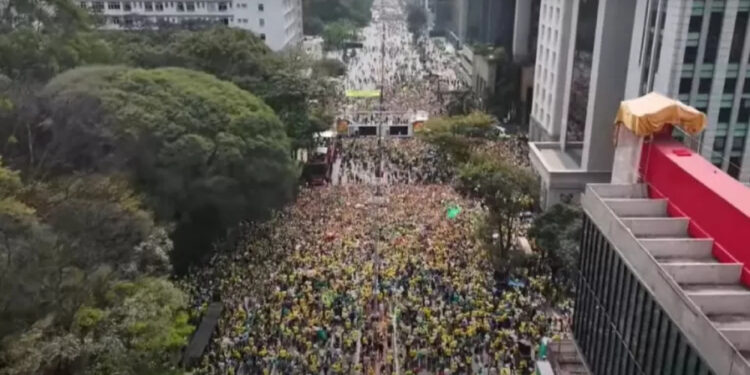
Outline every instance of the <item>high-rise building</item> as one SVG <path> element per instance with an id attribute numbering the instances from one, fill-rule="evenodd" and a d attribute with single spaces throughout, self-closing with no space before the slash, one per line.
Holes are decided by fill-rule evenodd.
<path id="1" fill-rule="evenodd" d="M 595 375 L 630 374 L 750 374 L 750 254 L 746 245 L 750 238 L 750 190 L 671 136 L 672 129 L 654 130 L 655 134 L 637 137 L 622 123 L 617 129 L 618 146 L 610 144 L 617 154 L 612 183 L 588 184 L 581 202 L 584 213 L 573 323 L 573 335 L 580 354 L 590 372 Z M 704 116 L 693 109 L 682 106 L 661 106 L 663 99 L 652 94 L 638 99 L 640 108 L 648 108 L 648 124 L 660 123 L 656 127 L 682 122 L 674 118 L 691 111 L 693 119 Z"/>
<path id="2" fill-rule="evenodd" d="M 730 175 L 744 182 L 750 181 L 750 153 L 745 152 L 749 143 L 748 128 L 750 121 L 750 82 L 747 71 L 750 66 L 750 40 L 747 36 L 750 1 L 742 0 L 695 0 L 691 1 L 663 0 L 639 0 L 635 16 L 640 22 L 634 27 L 632 35 L 634 49 L 630 59 L 626 96 L 634 97 L 650 91 L 656 91 L 681 100 L 705 111 L 712 125 L 705 133 L 700 143 L 701 154 Z"/>
<path id="3" fill-rule="evenodd" d="M 276 51 L 301 44 L 302 38 L 302 0 L 246 0 L 170 1 L 129 1 L 117 0 L 113 1 L 85 0 L 80 2 L 81 6 L 103 16 L 104 20 L 103 28 L 115 29 L 157 27 L 164 25 L 186 23 L 220 23 L 233 27 L 249 30 L 258 35 L 272 49 Z"/>
<path id="4" fill-rule="evenodd" d="M 606 181 L 613 155 L 600 145 L 611 140 L 612 114 L 621 101 L 653 91 L 679 99 L 707 113 L 710 126 L 699 139 L 692 140 L 702 155 L 732 176 L 746 183 L 750 181 L 750 153 L 745 153 L 750 139 L 747 135 L 750 122 L 750 80 L 746 72 L 750 66 L 750 43 L 748 23 L 750 0 L 636 0 L 630 1 L 598 0 L 542 0 L 539 18 L 533 97 L 529 134 L 532 141 L 532 162 L 542 178 L 543 198 L 546 206 L 578 197 L 586 182 Z"/>
<path id="5" fill-rule="evenodd" d="M 450 0 L 448 8 L 452 11 L 451 23 L 446 23 L 446 29 L 448 38 L 457 45 L 468 44 L 479 44 L 501 46 L 510 51 L 512 47 L 514 31 L 514 16 L 516 0 Z"/>
<path id="6" fill-rule="evenodd" d="M 519 108 L 517 121 L 521 128 L 528 129 L 533 101 L 534 79 L 534 73 L 537 45 L 537 37 L 541 0 L 516 1 L 513 31 L 512 52 L 514 63 L 518 65 L 520 74 L 519 91 Z"/>
<path id="7" fill-rule="evenodd" d="M 636 1 L 598 0 L 542 0 L 540 7 L 532 106 L 529 126 L 531 162 L 541 178 L 541 200 L 545 208 L 559 202 L 577 200 L 587 182 L 607 182 L 610 178 L 613 157 L 612 142 L 612 118 L 624 96 L 628 71 L 628 62 L 631 51 L 630 45 L 636 7 Z"/>

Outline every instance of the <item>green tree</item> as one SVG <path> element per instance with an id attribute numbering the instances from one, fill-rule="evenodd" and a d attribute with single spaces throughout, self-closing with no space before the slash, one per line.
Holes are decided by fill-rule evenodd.
<path id="1" fill-rule="evenodd" d="M 112 62 L 113 52 L 108 44 L 90 31 L 92 22 L 87 12 L 68 0 L 8 0 L 0 11 L 0 74 L 4 74 L 11 78 L 25 81 L 46 80 L 60 72 L 84 64 Z"/>
<path id="2" fill-rule="evenodd" d="M 419 136 L 423 137 L 426 141 L 436 146 L 438 150 L 446 156 L 446 161 L 454 167 L 458 166 L 469 161 L 475 150 L 479 145 L 485 141 L 487 136 L 492 129 L 495 119 L 485 113 L 479 112 L 473 112 L 467 115 L 459 116 L 439 117 L 433 118 L 427 121 L 422 129 L 418 131 Z"/>
<path id="3" fill-rule="evenodd" d="M 533 174 L 527 170 L 490 155 L 481 153 L 472 155 L 471 161 L 463 165 L 459 170 L 458 189 L 461 193 L 481 201 L 488 211 L 487 221 L 489 226 L 496 235 L 491 242 L 498 253 L 491 254 L 493 259 L 497 259 L 496 266 L 508 258 L 516 236 L 520 228 L 520 214 L 533 208 L 537 194 L 537 183 Z"/>
<path id="4" fill-rule="evenodd" d="M 535 219 L 529 231 L 529 235 L 533 240 L 542 257 L 543 264 L 549 267 L 556 282 L 564 291 L 571 292 L 575 286 L 575 278 L 577 270 L 577 263 L 580 250 L 580 240 L 582 228 L 582 212 L 579 206 L 556 204 Z"/>
<path id="5" fill-rule="evenodd" d="M 36 210 L 22 201 L 24 190 L 19 173 L 11 170 L 0 165 L 0 322 L 0 337 L 23 328 L 37 317 L 41 301 L 53 302 L 51 281 L 46 278 L 51 275 L 50 269 L 54 258 L 55 238 L 52 232 L 36 217 Z"/>
<path id="6" fill-rule="evenodd" d="M 173 236 L 175 243 L 175 268 L 183 272 L 188 263 L 198 259 L 209 250 L 213 241 L 223 235 L 226 229 L 241 219 L 259 219 L 288 202 L 294 195 L 297 171 L 290 155 L 289 141 L 279 120 L 271 109 L 256 97 L 230 83 L 220 81 L 209 75 L 177 68 L 147 70 L 118 67 L 77 68 L 58 76 L 48 84 L 42 95 L 45 113 L 53 114 L 42 122 L 52 124 L 32 131 L 35 160 L 41 160 L 45 154 L 55 155 L 44 160 L 44 169 L 64 173 L 72 171 L 102 172 L 125 171 L 145 194 L 146 201 L 160 220 L 175 221 L 177 226 Z M 27 145 L 24 134 L 19 134 L 20 145 Z M 70 142 L 92 146 L 83 148 L 73 147 Z M 23 157 L 33 152 L 21 148 Z"/>
<path id="7" fill-rule="evenodd" d="M 329 59 L 323 59 L 314 63 L 313 68 L 315 73 L 320 76 L 327 77 L 337 77 L 345 75 L 347 68 L 345 64 L 339 60 L 333 59 L 327 58 Z"/>
<path id="8" fill-rule="evenodd" d="M 56 314 L 52 313 L 39 320 L 28 330 L 4 339 L 0 348 L 0 374 L 6 375 L 57 374 L 87 374 L 96 375 L 119 374 L 133 375 L 148 374 L 156 375 L 180 373 L 170 364 L 171 358 L 186 344 L 193 327 L 188 324 L 187 299 L 183 292 L 176 288 L 168 280 L 156 278 L 140 278 L 134 281 L 119 281 L 108 283 L 101 295 L 91 297 L 87 303 L 80 306 L 70 320 L 61 320 Z"/>
<path id="9" fill-rule="evenodd" d="M 168 256 L 171 249 L 171 243 L 163 229 L 156 226 L 150 214 L 144 210 L 141 203 L 124 182 L 109 177 L 95 176 L 69 176 L 46 183 L 22 184 L 18 173 L 0 167 L 0 321 L 4 322 L 0 329 L 0 336 L 23 330 L 36 320 L 53 312 L 61 319 L 70 318 L 75 311 L 93 292 L 97 284 L 93 280 L 105 277 L 131 277 L 142 274 L 165 275 L 169 272 Z"/>
<path id="10" fill-rule="evenodd" d="M 325 25 L 322 35 L 324 43 L 324 48 L 327 50 L 339 50 L 343 48 L 345 43 L 351 41 L 356 40 L 358 37 L 356 27 L 348 21 L 337 21 Z"/>
<path id="11" fill-rule="evenodd" d="M 148 67 L 178 66 L 210 73 L 221 79 L 229 81 L 258 96 L 275 111 L 284 124 L 294 148 L 309 146 L 313 134 L 318 127 L 312 113 L 331 112 L 338 98 L 343 95 L 335 84 L 331 83 L 327 76 L 304 74 L 315 65 L 298 54 L 274 54 L 258 37 L 247 31 L 222 27 L 217 27 L 209 29 L 196 31 L 121 32 L 105 34 L 106 38 L 114 45 L 124 60 L 135 66 Z"/>
<path id="12" fill-rule="evenodd" d="M 138 274 L 167 275 L 170 270 L 169 257 L 172 247 L 171 241 L 165 237 L 164 229 L 157 226 L 151 213 L 145 209 L 141 197 L 135 194 L 125 176 L 111 175 L 71 175 L 52 179 L 46 183 L 36 183 L 26 189 L 25 200 L 34 206 L 37 214 L 53 229 L 62 245 L 66 260 L 66 265 L 81 270 L 92 270 L 105 264 L 123 274 L 132 275 Z"/>
<path id="13" fill-rule="evenodd" d="M 323 32 L 325 25 L 337 21 L 346 21 L 351 23 L 357 27 L 364 27 L 371 21 L 371 11 L 374 0 L 305 0 L 303 3 L 303 25 L 304 33 L 308 35 L 318 35 Z"/>

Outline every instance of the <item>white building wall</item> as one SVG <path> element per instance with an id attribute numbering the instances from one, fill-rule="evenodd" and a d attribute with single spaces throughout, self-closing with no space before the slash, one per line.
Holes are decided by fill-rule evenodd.
<path id="1" fill-rule="evenodd" d="M 87 0 L 79 2 L 82 7 L 102 14 L 105 18 L 104 28 L 114 29 L 131 27 L 136 28 L 141 26 L 140 19 L 152 24 L 160 22 L 177 23 L 192 21 L 216 22 L 251 31 L 263 39 L 270 48 L 276 51 L 301 44 L 302 38 L 302 0 L 263 0 L 155 1 L 96 1 Z"/>
<path id="2" fill-rule="evenodd" d="M 560 135 L 563 116 L 563 108 L 568 91 L 564 89 L 569 72 L 570 60 L 574 46 L 574 36 L 571 36 L 572 20 L 577 1 L 565 0 L 542 0 L 540 8 L 534 83 L 534 95 L 531 113 L 531 140 L 551 139 L 556 141 Z"/>

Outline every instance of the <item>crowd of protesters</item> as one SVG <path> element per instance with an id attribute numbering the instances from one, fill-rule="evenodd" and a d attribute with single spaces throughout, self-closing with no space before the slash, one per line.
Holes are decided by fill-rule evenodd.
<path id="1" fill-rule="evenodd" d="M 209 275 L 194 275 L 196 288 L 195 310 L 200 311 L 209 300 L 221 297 L 226 311 L 198 373 L 211 374 L 394 374 L 398 372 L 406 374 L 530 374 L 530 352 L 544 335 L 553 335 L 554 324 L 546 313 L 545 290 L 554 287 L 546 277 L 521 277 L 512 285 L 495 280 L 484 250 L 472 233 L 479 209 L 475 203 L 459 197 L 448 185 L 385 185 L 381 200 L 369 184 L 353 184 L 304 190 L 295 205 L 267 223 L 249 228 L 234 250 L 213 259 Z M 449 218 L 445 210 L 460 206 L 460 214 Z"/>
<path id="2" fill-rule="evenodd" d="M 240 225 L 235 243 L 218 252 L 205 267 L 193 271 L 182 283 L 192 297 L 193 314 L 199 317 L 211 301 L 220 300 L 225 307 L 216 332 L 194 373 L 201 374 L 471 374 L 512 375 L 533 373 L 532 354 L 542 337 L 555 335 L 561 328 L 546 297 L 555 286 L 545 275 L 521 270 L 513 280 L 497 279 L 482 243 L 474 235 L 483 207 L 457 194 L 450 185 L 455 170 L 433 146 L 418 139 L 361 138 L 341 139 L 331 185 L 302 190 L 296 202 L 266 222 Z M 347 89 L 366 90 L 384 85 L 385 109 L 397 114 L 420 109 L 437 116 L 445 106 L 435 86 L 438 82 L 448 91 L 463 87 L 450 65 L 454 63 L 432 44 L 426 44 L 427 63 L 423 62 L 403 19 L 403 9 L 398 0 L 376 1 L 372 24 L 364 30 L 364 48 L 351 60 L 346 81 Z M 522 166 L 528 165 L 522 139 L 479 145 Z M 400 123 L 405 115 L 361 115 L 353 120 L 373 124 Z M 380 59 L 383 47 L 382 32 L 385 36 L 385 60 Z"/>

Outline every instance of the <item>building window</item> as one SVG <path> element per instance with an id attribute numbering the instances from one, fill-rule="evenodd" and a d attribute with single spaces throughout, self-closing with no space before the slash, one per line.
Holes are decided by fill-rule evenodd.
<path id="1" fill-rule="evenodd" d="M 87 9 L 88 7 L 86 2 L 84 1 L 82 2 L 80 2 L 80 7 L 84 9 Z"/>
<path id="2" fill-rule="evenodd" d="M 726 78 L 725 80 L 723 92 L 726 94 L 733 94 L 735 90 L 736 86 L 736 78 Z"/>
<path id="3" fill-rule="evenodd" d="M 147 11 L 153 11 L 153 3 L 151 2 L 145 2 L 144 5 L 144 9 Z"/>
<path id="4" fill-rule="evenodd" d="M 718 46 L 720 41 L 720 37 L 723 21 L 724 14 L 723 11 L 717 12 L 716 11 L 711 13 L 709 21 L 708 32 L 704 54 L 703 62 L 706 63 L 713 64 L 716 59 Z"/>
<path id="5" fill-rule="evenodd" d="M 112 10 L 113 9 L 117 10 L 121 9 L 121 5 L 120 2 L 109 2 L 107 8 Z"/>
<path id="6" fill-rule="evenodd" d="M 731 108 L 721 108 L 719 112 L 718 122 L 721 123 L 728 123 L 730 122 L 731 112 Z"/>
<path id="7" fill-rule="evenodd" d="M 699 81 L 698 93 L 701 94 L 707 94 L 711 91 L 712 78 L 701 78 Z"/>
<path id="8" fill-rule="evenodd" d="M 714 140 L 713 151 L 723 153 L 725 148 L 726 142 L 726 136 L 716 136 Z"/>
<path id="9" fill-rule="evenodd" d="M 685 52 L 683 62 L 687 64 L 691 64 L 696 62 L 697 50 L 698 46 L 689 46 L 685 48 Z"/>
<path id="10" fill-rule="evenodd" d="M 745 136 L 735 136 L 732 141 L 732 151 L 737 151 L 741 152 L 744 150 L 745 140 Z"/>
<path id="11" fill-rule="evenodd" d="M 703 16 L 701 15 L 691 15 L 689 23 L 688 32 L 698 32 L 698 34 L 701 30 Z"/>
<path id="12" fill-rule="evenodd" d="M 191 12 L 195 11 L 195 3 L 193 2 L 187 2 L 186 5 L 186 10 Z"/>
<path id="13" fill-rule="evenodd" d="M 265 20 L 262 18 L 260 18 L 259 21 L 259 25 L 260 27 L 264 27 L 265 25 Z"/>
<path id="14" fill-rule="evenodd" d="M 740 170 L 741 157 L 730 157 L 729 161 L 729 165 L 727 169 L 727 173 L 731 176 L 736 179 L 739 178 Z"/>
<path id="15" fill-rule="evenodd" d="M 158 11 L 163 11 L 164 9 L 164 4 L 159 2 L 155 4 L 155 9 Z"/>
<path id="16" fill-rule="evenodd" d="M 266 40 L 266 35 L 265 33 L 261 33 L 260 35 L 260 39 L 264 41 Z"/>
<path id="17" fill-rule="evenodd" d="M 221 2 L 223 3 L 219 3 L 218 8 L 219 11 L 226 11 L 227 9 L 227 3 Z"/>
<path id="18" fill-rule="evenodd" d="M 132 6 L 130 2 L 127 2 L 123 3 L 123 10 L 126 11 L 130 11 L 132 10 Z M 127 22 L 126 23 L 127 25 Z"/>
<path id="19" fill-rule="evenodd" d="M 92 9 L 95 11 L 100 12 L 104 10 L 104 3 L 102 2 L 98 2 L 98 1 L 92 3 Z"/>
<path id="20" fill-rule="evenodd" d="M 185 9 L 184 3 L 182 2 L 178 2 L 177 5 L 177 11 L 184 11 Z"/>
<path id="21" fill-rule="evenodd" d="M 738 123 L 746 123 L 750 117 L 750 100 L 746 99 L 742 99 L 739 106 L 737 120 Z"/>
<path id="22" fill-rule="evenodd" d="M 679 88 L 679 94 L 690 94 L 691 89 L 692 85 L 692 78 L 688 77 L 684 77 L 686 78 L 681 78 Z"/>
<path id="23" fill-rule="evenodd" d="M 259 3 L 258 6 L 258 11 L 262 11 L 260 12 L 264 11 L 264 5 L 263 3 Z"/>
<path id="24" fill-rule="evenodd" d="M 740 61 L 745 40 L 745 36 L 748 20 L 748 14 L 747 10 L 742 12 L 738 12 L 737 14 L 733 37 L 730 51 L 729 62 L 732 63 L 737 63 Z"/>

